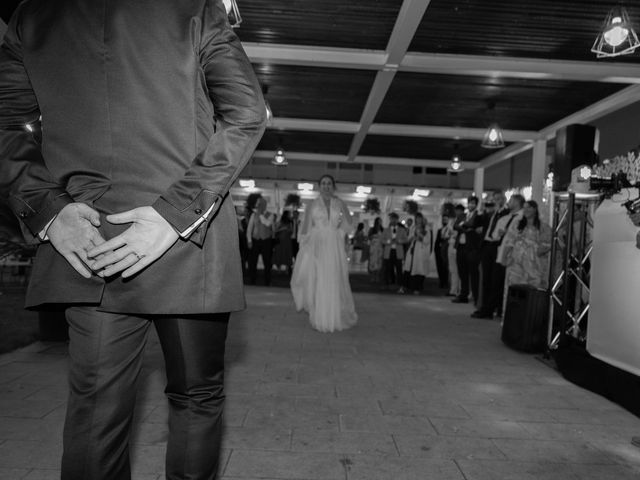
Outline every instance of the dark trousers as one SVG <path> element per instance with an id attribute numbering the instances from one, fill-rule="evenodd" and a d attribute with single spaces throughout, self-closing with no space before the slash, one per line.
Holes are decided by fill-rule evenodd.
<path id="1" fill-rule="evenodd" d="M 461 288 L 460 297 L 467 299 L 471 290 L 474 301 L 478 302 L 479 284 L 479 260 L 477 250 L 465 244 L 462 244 L 457 246 L 456 257 L 456 261 L 461 284 Z"/>
<path id="2" fill-rule="evenodd" d="M 389 259 L 384 259 L 383 263 L 383 267 L 385 272 L 386 280 L 386 284 L 389 285 L 394 284 L 401 285 L 403 277 L 402 264 L 402 259 L 397 258 L 397 254 L 395 249 L 391 249 L 389 255 Z"/>
<path id="3" fill-rule="evenodd" d="M 216 476 L 222 427 L 224 360 L 228 313 L 180 317 L 160 316 L 146 317 L 100 312 L 94 307 L 70 307 L 66 313 L 69 326 L 69 398 L 63 437 L 62 480 L 130 480 L 129 443 L 136 396 L 136 383 L 140 373 L 149 326 L 153 321 L 159 337 L 166 365 L 167 384 L 165 392 L 169 402 L 169 431 L 166 459 L 166 478 L 170 480 L 210 480 Z"/>
<path id="4" fill-rule="evenodd" d="M 503 298 L 504 294 L 505 268 L 504 266 L 496 262 L 498 246 L 498 243 L 485 243 L 483 246 L 481 262 L 482 274 L 482 300 L 480 309 L 482 313 L 487 315 L 495 313 L 500 316 L 502 312 Z"/>
<path id="5" fill-rule="evenodd" d="M 498 244 L 497 242 L 489 242 L 485 241 L 482 246 L 480 262 L 482 275 L 481 296 L 480 303 L 477 308 L 484 314 L 493 314 L 495 309 L 495 294 L 494 287 L 495 280 L 494 278 Z"/>
<path id="6" fill-rule="evenodd" d="M 257 265 L 259 256 L 262 256 L 262 259 L 264 267 L 264 271 L 265 285 L 270 285 L 271 281 L 272 258 L 273 252 L 273 242 L 271 238 L 262 240 L 258 239 L 252 239 L 252 246 L 249 252 L 249 280 L 252 285 L 255 285 L 257 281 Z"/>
<path id="7" fill-rule="evenodd" d="M 437 246 L 434 250 L 434 254 L 439 281 L 439 288 L 448 288 L 449 281 L 448 280 L 449 275 L 448 266 L 448 256 L 447 254 L 448 244 L 446 244 L 446 247 Z"/>
<path id="8" fill-rule="evenodd" d="M 498 263 L 494 264 L 493 280 L 493 284 L 492 291 L 493 289 L 492 305 L 494 305 L 496 314 L 499 316 L 502 316 L 503 301 L 505 284 L 506 268 L 502 265 Z"/>

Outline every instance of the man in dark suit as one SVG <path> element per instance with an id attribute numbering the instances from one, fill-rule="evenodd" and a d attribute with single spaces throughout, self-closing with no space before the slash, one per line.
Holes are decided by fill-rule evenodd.
<path id="1" fill-rule="evenodd" d="M 449 288 L 448 255 L 447 253 L 449 245 L 448 239 L 443 237 L 443 232 L 447 226 L 449 221 L 449 217 L 447 214 L 443 214 L 442 219 L 442 224 L 440 228 L 438 228 L 434 244 L 434 253 L 439 282 L 439 286 L 441 289 L 445 289 Z"/>
<path id="2" fill-rule="evenodd" d="M 70 392 L 63 439 L 62 480 L 130 480 L 128 445 L 135 398 L 135 383 L 141 369 L 143 349 L 151 322 L 157 329 L 166 362 L 169 427 L 166 472 L 170 479 L 211 479 L 216 474 L 222 422 L 224 351 L 229 312 L 244 309 L 236 214 L 228 190 L 252 154 L 265 128 L 265 107 L 257 79 L 236 35 L 231 30 L 222 0 L 175 1 L 171 0 L 28 0 L 20 4 L 9 23 L 0 55 L 0 180 L 11 207 L 21 220 L 26 234 L 41 239 L 26 298 L 27 307 L 64 303 L 69 326 Z M 32 135 L 42 118 L 42 149 Z"/>
<path id="3" fill-rule="evenodd" d="M 481 251 L 481 268 L 482 278 L 481 299 L 478 309 L 470 315 L 475 318 L 492 318 L 497 307 L 496 303 L 500 297 L 496 291 L 500 286 L 500 282 L 499 278 L 504 267 L 496 262 L 498 248 L 500 241 L 495 235 L 497 225 L 499 219 L 509 214 L 509 209 L 505 205 L 505 194 L 501 191 L 495 191 L 492 196 L 492 200 L 495 206 L 494 212 L 489 216 L 487 216 L 488 220 L 486 227 L 483 231 Z"/>
<path id="4" fill-rule="evenodd" d="M 458 233 L 456 257 L 456 261 L 461 282 L 461 290 L 460 295 L 452 300 L 453 303 L 467 303 L 470 291 L 470 287 L 474 302 L 478 302 L 479 278 L 479 254 L 481 241 L 482 219 L 477 210 L 478 204 L 478 198 L 474 196 L 470 196 L 467 200 L 467 215 L 453 226 Z"/>
<path id="5" fill-rule="evenodd" d="M 399 215 L 392 211 L 389 215 L 389 224 L 388 228 L 384 230 L 381 236 L 381 240 L 383 245 L 383 267 L 385 274 L 387 288 L 395 283 L 398 287 L 402 287 L 402 263 L 404 259 L 405 247 L 408 240 L 408 235 L 404 226 L 399 223 Z"/>

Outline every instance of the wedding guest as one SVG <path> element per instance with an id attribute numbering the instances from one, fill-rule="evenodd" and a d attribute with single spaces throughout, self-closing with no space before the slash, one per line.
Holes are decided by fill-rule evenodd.
<path id="1" fill-rule="evenodd" d="M 489 220 L 483 234 L 483 240 L 481 250 L 481 276 L 482 280 L 481 295 L 481 301 L 478 309 L 470 315 L 475 318 L 493 318 L 494 313 L 499 309 L 497 304 L 500 300 L 504 287 L 504 267 L 496 261 L 500 237 L 494 236 L 499 220 L 509 214 L 510 209 L 505 206 L 505 197 L 502 191 L 497 190 L 493 193 L 492 198 L 495 205 L 494 211 L 490 216 Z"/>
<path id="2" fill-rule="evenodd" d="M 373 225 L 369 230 L 368 234 L 369 242 L 369 257 L 368 270 L 372 278 L 372 282 L 378 284 L 382 283 L 383 261 L 383 253 L 384 249 L 382 241 L 382 231 L 383 233 L 382 221 L 380 217 L 376 217 Z"/>
<path id="3" fill-rule="evenodd" d="M 496 272 L 495 285 L 493 289 L 495 296 L 491 303 L 495 306 L 496 311 L 495 315 L 501 318 L 503 311 L 505 285 L 505 276 L 506 272 L 503 257 L 504 250 L 503 243 L 506 232 L 510 229 L 511 225 L 518 222 L 522 216 L 522 212 L 525 200 L 521 194 L 513 194 L 507 202 L 508 214 L 503 216 L 497 221 L 493 236 L 498 242 L 498 247 L 496 259 Z"/>
<path id="4" fill-rule="evenodd" d="M 386 283 L 387 287 L 394 285 L 401 286 L 402 278 L 402 264 L 404 257 L 405 245 L 408 241 L 406 228 L 399 223 L 399 217 L 397 213 L 393 212 L 389 214 L 389 226 L 382 232 L 382 242 L 384 247 L 383 256 L 383 266 L 386 277 Z"/>
<path id="5" fill-rule="evenodd" d="M 537 202 L 530 200 L 525 202 L 521 218 L 516 222 L 512 223 L 504 238 L 503 246 L 504 248 L 503 259 L 506 266 L 505 289 L 505 295 L 510 285 L 524 284 L 539 288 L 546 288 L 548 281 L 549 254 L 551 247 L 551 227 L 540 220 Z"/>
<path id="6" fill-rule="evenodd" d="M 355 264 L 360 264 L 362 260 L 363 251 L 366 243 L 366 236 L 364 230 L 365 226 L 363 222 L 359 222 L 357 226 L 356 231 L 351 241 L 352 247 L 352 262 Z"/>
<path id="7" fill-rule="evenodd" d="M 277 223 L 275 229 L 275 245 L 273 255 L 273 265 L 278 269 L 285 268 L 290 276 L 291 273 L 293 262 L 292 236 L 293 228 L 290 211 L 286 210 L 282 214 L 280 219 Z"/>
<path id="8" fill-rule="evenodd" d="M 439 288 L 443 289 L 447 289 L 449 285 L 448 256 L 448 241 L 443 235 L 449 221 L 449 215 L 444 214 L 441 219 L 441 226 L 437 230 L 434 245 L 434 253 L 439 282 Z"/>
<path id="9" fill-rule="evenodd" d="M 415 220 L 408 239 L 408 245 L 403 264 L 404 285 L 400 288 L 399 293 L 403 293 L 409 291 L 416 295 L 420 294 L 424 288 L 424 281 L 429 272 L 429 261 L 432 247 L 431 232 L 422 214 L 418 212 L 415 216 Z"/>
<path id="10" fill-rule="evenodd" d="M 474 196 L 470 196 L 467 200 L 467 212 L 463 221 L 456 222 L 454 228 L 458 233 L 457 254 L 456 258 L 459 274 L 461 281 L 461 291 L 459 296 L 451 301 L 454 303 L 467 303 L 470 291 L 474 300 L 474 304 L 478 300 L 479 280 L 479 256 L 481 240 L 482 220 L 477 211 L 478 203 L 478 198 Z"/>
<path id="11" fill-rule="evenodd" d="M 450 287 L 448 295 L 457 298 L 461 292 L 461 283 L 458 268 L 457 257 L 458 233 L 454 227 L 457 223 L 463 222 L 465 217 L 465 209 L 463 205 L 459 204 L 454 207 L 455 216 L 449 219 L 449 222 L 442 235 L 448 240 L 448 256 L 449 278 L 449 285 Z"/>
<path id="12" fill-rule="evenodd" d="M 259 257 L 261 256 L 264 268 L 264 282 L 267 287 L 271 282 L 271 277 L 273 246 L 273 239 L 275 235 L 275 215 L 267 211 L 267 203 L 265 198 L 260 196 L 256 203 L 256 209 L 251 216 L 249 222 L 247 230 L 247 243 L 250 250 L 249 255 L 249 283 L 255 286 L 257 279 L 257 266 Z"/>

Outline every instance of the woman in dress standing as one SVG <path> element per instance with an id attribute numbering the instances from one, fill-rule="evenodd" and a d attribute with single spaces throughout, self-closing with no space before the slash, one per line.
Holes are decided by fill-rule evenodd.
<path id="1" fill-rule="evenodd" d="M 306 310 L 309 314 L 309 319 L 313 328 L 321 332 L 331 332 L 346 329 L 356 324 L 357 316 L 349 282 L 347 258 L 345 247 L 345 235 L 351 228 L 351 216 L 345 204 L 335 196 L 335 180 L 329 175 L 325 175 L 319 180 L 320 196 L 309 205 L 305 214 L 304 222 L 299 234 L 300 250 L 295 262 L 291 283 L 291 288 L 297 310 Z"/>
<path id="2" fill-rule="evenodd" d="M 426 221 L 421 213 L 417 213 L 410 232 L 408 249 L 405 255 L 403 268 L 404 278 L 404 285 L 400 288 L 399 293 L 403 293 L 407 290 L 411 291 L 416 295 L 420 294 L 424 287 L 424 281 L 429 272 L 429 261 L 431 254 L 432 244 L 431 231 L 427 226 Z"/>
<path id="3" fill-rule="evenodd" d="M 540 221 L 537 202 L 531 200 L 524 202 L 523 215 L 519 221 L 514 221 L 505 235 L 503 242 L 504 252 L 503 256 L 506 266 L 504 302 L 506 302 L 509 285 L 524 284 L 539 288 L 546 288 L 548 281 L 549 252 L 551 248 L 551 238 L 552 234 L 550 226 Z"/>

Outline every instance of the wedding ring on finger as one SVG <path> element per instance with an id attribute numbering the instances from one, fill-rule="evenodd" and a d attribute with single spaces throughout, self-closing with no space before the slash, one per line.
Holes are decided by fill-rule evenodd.
<path id="1" fill-rule="evenodd" d="M 137 261 L 143 260 L 142 259 L 146 256 L 143 254 L 138 254 L 134 252 L 131 253 L 136 257 Z"/>

